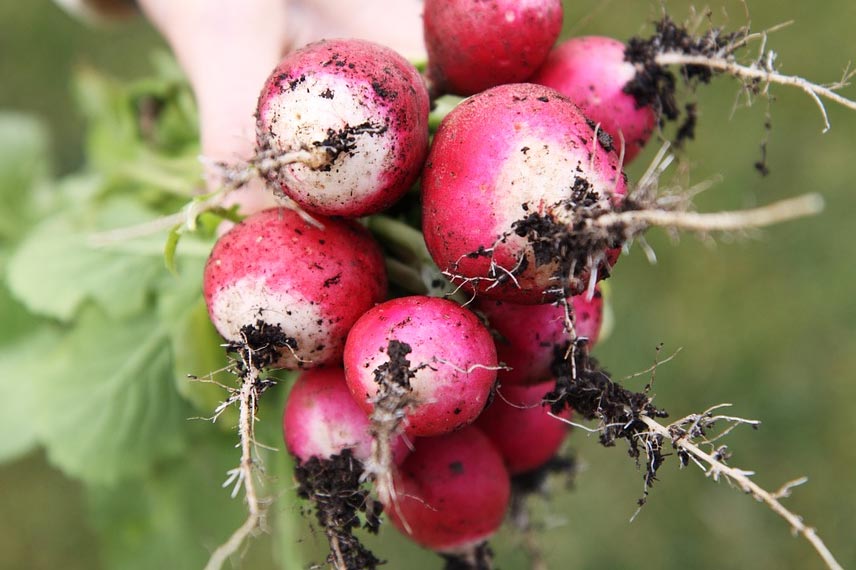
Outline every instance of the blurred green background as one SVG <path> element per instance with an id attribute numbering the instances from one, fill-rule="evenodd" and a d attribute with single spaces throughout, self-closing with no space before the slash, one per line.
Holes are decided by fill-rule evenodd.
<path id="1" fill-rule="evenodd" d="M 823 215 L 770 229 L 750 239 L 723 239 L 712 245 L 686 235 L 677 245 L 657 230 L 648 234 L 660 262 L 652 267 L 637 247 L 619 263 L 611 283 L 615 329 L 595 353 L 618 378 L 649 367 L 661 342 L 667 355 L 683 347 L 677 358 L 657 371 L 656 402 L 677 417 L 722 402 L 732 402 L 734 414 L 761 419 L 761 430 L 738 430 L 728 438 L 734 465 L 758 472 L 755 479 L 769 489 L 806 474 L 810 482 L 785 503 L 817 529 L 844 567 L 856 567 L 856 444 L 856 245 L 851 217 L 856 211 L 856 112 L 829 105 L 832 131 L 821 136 L 822 121 L 812 101 L 798 91 L 775 87 L 769 158 L 770 175 L 762 179 L 753 168 L 763 136 L 765 102 L 732 112 L 738 91 L 735 83 L 721 78 L 700 93 L 698 138 L 686 149 L 693 182 L 722 178 L 696 201 L 702 211 L 751 206 L 809 191 L 823 192 L 828 204 Z M 546 528 L 539 536 L 550 568 L 732 569 L 819 568 L 823 565 L 805 541 L 792 537 L 784 521 L 725 483 L 714 484 L 693 467 L 679 473 L 674 457 L 668 460 L 643 512 L 630 524 L 642 486 L 641 476 L 622 449 L 602 449 L 594 438 L 577 431 L 570 444 L 585 467 L 570 493 L 560 488 L 548 501 L 535 500 L 536 520 Z M 97 31 L 74 21 L 47 0 L 0 2 L 0 109 L 33 113 L 43 118 L 51 132 L 57 175 L 73 171 L 82 162 L 81 120 L 71 100 L 70 81 L 75 69 L 88 65 L 121 78 L 136 78 L 150 70 L 150 54 L 163 43 L 141 19 Z M 0 467 L 0 569 L 106 569 L 95 525 L 84 489 L 51 467 L 40 452 Z M 852 26 L 856 19 L 856 4 L 851 0 L 831 0 L 821 3 L 750 0 L 751 22 L 755 30 L 793 19 L 796 24 L 770 37 L 784 72 L 834 82 L 856 54 Z M 566 7 L 566 31 L 578 34 L 605 34 L 623 39 L 648 32 L 660 9 L 659 2 L 580 0 Z M 405 544 L 389 529 L 374 543 L 391 568 L 424 569 L 441 567 L 437 558 Z M 499 568 L 510 570 L 528 567 L 517 536 L 506 532 L 494 542 Z M 711 4 L 717 21 L 737 26 L 747 22 L 742 2 L 718 1 Z M 252 543 L 244 568 L 268 568 L 273 539 L 267 536 Z M 688 15 L 688 2 L 668 2 L 668 10 L 678 20 Z M 302 547 L 310 550 L 324 539 L 306 530 Z M 654 149 L 648 149 L 629 172 L 637 177 Z M 146 489 L 127 489 L 146 501 Z M 220 475 L 214 472 L 205 484 L 217 485 Z M 644 377 L 628 383 L 641 389 Z M 843 92 L 856 99 L 856 86 Z"/>

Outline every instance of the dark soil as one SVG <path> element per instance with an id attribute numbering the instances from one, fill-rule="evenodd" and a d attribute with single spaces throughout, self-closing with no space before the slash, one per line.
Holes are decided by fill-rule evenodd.
<path id="1" fill-rule="evenodd" d="M 493 561 L 493 552 L 487 542 L 483 542 L 474 548 L 472 552 L 467 555 L 462 555 L 440 554 L 445 561 L 444 570 L 493 570 L 492 559 Z"/>
<path id="2" fill-rule="evenodd" d="M 383 563 L 354 536 L 354 531 L 362 526 L 370 532 L 377 533 L 380 525 L 381 503 L 370 499 L 369 492 L 361 484 L 363 469 L 361 462 L 353 458 L 351 450 L 347 450 L 324 461 L 315 457 L 295 467 L 295 476 L 299 485 L 297 492 L 300 497 L 313 502 L 318 523 L 324 530 L 331 547 L 331 552 L 327 562 L 334 563 L 334 550 L 339 552 L 347 570 L 373 570 Z"/>
<path id="3" fill-rule="evenodd" d="M 669 417 L 666 412 L 655 407 L 649 395 L 650 385 L 641 392 L 633 392 L 613 381 L 609 373 L 598 364 L 589 354 L 585 343 L 581 342 L 574 348 L 572 361 L 565 358 L 567 347 L 557 349 L 552 371 L 556 379 L 555 389 L 544 396 L 544 401 L 550 405 L 552 413 L 559 414 L 568 407 L 587 420 L 597 420 L 600 428 L 600 443 L 607 447 L 614 446 L 617 440 L 625 440 L 628 445 L 628 453 L 639 465 L 642 452 L 647 456 L 644 463 L 646 492 L 656 479 L 656 474 L 665 459 L 662 438 L 651 434 L 641 417 L 662 418 Z M 644 496 L 640 501 L 640 506 L 645 501 Z"/>
<path id="4" fill-rule="evenodd" d="M 606 278 L 610 272 L 610 265 L 606 263 L 608 250 L 620 247 L 628 237 L 624 227 L 606 228 L 594 228 L 587 222 L 609 212 L 615 211 L 615 207 L 606 199 L 593 190 L 587 179 L 576 177 L 569 198 L 542 213 L 530 212 L 511 226 L 517 236 L 526 238 L 533 250 L 535 266 L 539 267 L 556 263 L 555 280 L 561 297 L 568 298 L 585 290 L 588 284 L 588 277 L 593 269 L 597 269 L 599 277 Z M 636 207 L 631 200 L 625 198 L 619 209 L 628 210 Z M 561 213 L 562 220 L 557 219 L 557 213 Z M 593 261 L 597 263 L 597 267 L 590 267 Z"/>
<path id="5" fill-rule="evenodd" d="M 655 33 L 649 38 L 632 37 L 627 43 L 625 59 L 637 66 L 637 75 L 625 86 L 624 91 L 635 98 L 638 107 L 651 106 L 659 116 L 661 126 L 670 121 L 678 121 L 682 114 L 676 97 L 678 82 L 672 71 L 656 63 L 656 55 L 666 53 L 675 52 L 687 55 L 702 55 L 712 57 L 726 57 L 733 51 L 732 46 L 749 32 L 745 29 L 726 34 L 719 28 L 713 28 L 700 35 L 695 35 L 666 16 L 655 24 Z M 708 83 L 715 74 L 708 67 L 688 65 L 680 67 L 679 74 L 685 85 L 691 88 L 700 83 Z M 695 105 L 691 103 L 685 106 L 684 118 L 677 132 L 675 144 L 679 146 L 686 140 L 693 138 L 697 118 Z"/>
<path id="6" fill-rule="evenodd" d="M 521 497 L 545 492 L 547 479 L 553 475 L 560 475 L 564 477 L 568 487 L 573 487 L 574 481 L 578 468 L 575 458 L 556 455 L 539 468 L 513 476 L 511 480 L 512 486 L 512 493 L 514 497 Z"/>
<path id="7" fill-rule="evenodd" d="M 351 154 L 357 147 L 357 136 L 366 135 L 372 136 L 382 134 L 388 130 L 388 125 L 374 125 L 367 121 L 355 126 L 347 125 L 340 130 L 327 129 L 327 138 L 321 141 L 316 141 L 312 144 L 317 148 L 323 148 L 327 155 L 327 161 L 318 169 L 322 171 L 331 171 L 332 165 L 341 154 Z"/>
<path id="8" fill-rule="evenodd" d="M 285 334 L 279 325 L 272 325 L 259 319 L 254 325 L 245 325 L 241 330 L 242 342 L 231 342 L 225 346 L 227 351 L 239 354 L 241 361 L 239 365 L 239 371 L 247 364 L 251 362 L 254 367 L 260 370 L 274 365 L 279 359 L 283 350 L 296 350 L 298 347 L 296 339 Z"/>
<path id="9" fill-rule="evenodd" d="M 406 357 L 412 350 L 409 344 L 398 341 L 393 339 L 389 341 L 387 349 L 387 355 L 389 360 L 378 366 L 373 372 L 374 376 L 375 382 L 381 386 L 381 390 L 391 385 L 395 385 L 408 391 L 411 389 L 410 381 L 415 375 L 416 371 L 410 368 L 410 362 Z"/>

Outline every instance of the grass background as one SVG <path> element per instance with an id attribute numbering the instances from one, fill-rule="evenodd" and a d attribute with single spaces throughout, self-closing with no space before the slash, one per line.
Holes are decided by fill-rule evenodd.
<path id="1" fill-rule="evenodd" d="M 762 429 L 737 431 L 729 439 L 734 465 L 757 471 L 756 480 L 770 489 L 804 474 L 811 480 L 785 503 L 815 527 L 845 567 L 856 566 L 856 448 L 851 441 L 856 429 L 856 249 L 851 216 L 856 210 L 856 112 L 830 106 L 831 132 L 821 136 L 822 121 L 813 103 L 800 92 L 775 87 L 769 155 L 770 176 L 762 179 L 753 168 L 763 136 L 764 103 L 731 113 L 738 87 L 720 78 L 698 95 L 701 112 L 697 137 L 686 152 L 693 182 L 719 177 L 722 181 L 696 200 L 701 211 L 750 206 L 811 191 L 822 191 L 829 206 L 821 216 L 773 228 L 753 239 L 721 240 L 712 246 L 686 235 L 677 246 L 657 230 L 648 234 L 660 260 L 652 267 L 638 248 L 620 262 L 611 281 L 615 330 L 595 353 L 618 378 L 650 366 L 659 342 L 667 355 L 682 346 L 680 356 L 657 371 L 656 401 L 677 417 L 722 402 L 734 402 L 733 413 L 763 420 Z M 667 461 L 647 506 L 632 524 L 628 522 L 642 488 L 641 477 L 622 449 L 606 450 L 579 431 L 569 443 L 586 466 L 573 490 L 536 503 L 538 518 L 548 526 L 541 536 L 550 568 L 732 569 L 821 568 L 821 564 L 805 541 L 792 537 L 783 521 L 739 492 L 709 482 L 694 468 L 679 473 L 673 458 Z M 85 28 L 45 0 L 0 3 L 0 107 L 42 115 L 52 130 L 58 174 L 74 170 L 81 163 L 81 121 L 71 101 L 69 82 L 75 68 L 86 64 L 128 79 L 147 72 L 151 50 L 163 44 L 141 19 L 102 31 Z M 39 453 L 0 467 L 0 569 L 101 569 L 96 537 L 90 525 L 82 488 L 49 466 Z M 827 0 L 820 5 L 794 1 L 750 0 L 751 18 L 755 30 L 793 19 L 797 23 L 771 37 L 783 71 L 831 83 L 856 54 L 851 24 L 856 20 L 856 4 L 848 0 Z M 621 38 L 648 33 L 661 8 L 657 2 L 584 0 L 566 8 L 566 31 L 578 34 L 606 34 Z M 420 569 L 439 568 L 439 560 L 385 532 L 377 549 L 395 568 Z M 501 569 L 527 568 L 516 537 L 506 532 L 495 543 Z M 712 1 L 716 21 L 736 26 L 747 22 L 741 2 Z M 264 568 L 271 537 L 258 540 L 246 567 Z M 688 2 L 667 3 L 676 20 L 687 16 Z M 649 149 L 629 171 L 637 177 L 654 149 Z M 304 548 L 324 539 L 307 532 Z M 843 92 L 856 99 L 856 87 Z M 629 383 L 639 389 L 644 378 Z"/>

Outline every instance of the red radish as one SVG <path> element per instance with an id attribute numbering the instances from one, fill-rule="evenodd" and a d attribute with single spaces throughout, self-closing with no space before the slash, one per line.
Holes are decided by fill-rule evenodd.
<path id="1" fill-rule="evenodd" d="M 549 408 L 542 406 L 543 396 L 555 387 L 555 383 L 550 381 L 530 386 L 499 386 L 497 397 L 478 419 L 475 425 L 489 437 L 502 455 L 512 476 L 539 468 L 552 458 L 558 451 L 568 432 L 568 425 L 562 421 L 549 415 Z M 560 417 L 570 418 L 571 410 L 567 409 Z"/>
<path id="2" fill-rule="evenodd" d="M 386 296 L 386 279 L 384 261 L 379 247 L 365 229 L 354 223 L 335 219 L 319 218 L 323 229 L 306 222 L 294 211 L 286 209 L 271 209 L 252 215 L 223 235 L 216 243 L 205 267 L 204 280 L 204 295 L 212 322 L 225 340 L 240 345 L 249 344 L 251 349 L 266 348 L 272 343 L 279 347 L 280 356 L 276 366 L 290 369 L 318 367 L 340 361 L 347 332 L 362 314 Z"/>
<path id="3" fill-rule="evenodd" d="M 650 106 L 639 106 L 634 97 L 624 91 L 625 86 L 636 76 L 636 67 L 625 59 L 625 44 L 612 38 L 596 36 L 571 38 L 553 49 L 543 66 L 530 78 L 532 82 L 554 88 L 568 97 L 579 106 L 587 116 L 613 137 L 615 146 L 619 147 L 619 133 L 622 133 L 625 146 L 624 162 L 629 163 L 640 151 L 650 137 L 656 126 L 656 114 Z"/>
<path id="4" fill-rule="evenodd" d="M 416 372 L 410 380 L 410 404 L 407 408 L 404 433 L 410 436 L 433 436 L 451 432 L 473 422 L 486 405 L 496 378 L 497 359 L 494 344 L 489 332 L 474 314 L 453 302 L 438 298 L 416 296 L 395 299 L 374 307 L 359 319 L 349 333 L 345 348 L 344 361 L 347 382 L 356 401 L 370 414 L 374 408 L 373 401 L 378 390 L 374 371 L 391 360 L 387 352 L 391 341 L 398 341 L 412 350 L 407 356 L 410 369 Z"/>
<path id="5" fill-rule="evenodd" d="M 563 12 L 561 0 L 426 0 L 424 8 L 424 33 L 428 59 L 428 75 L 436 91 L 465 95 L 471 95 L 500 84 L 525 81 L 543 62 L 558 37 L 562 27 Z"/>
<path id="6" fill-rule="evenodd" d="M 463 552 L 489 538 L 502 523 L 510 496 L 510 478 L 501 456 L 489 439 L 476 428 L 470 426 L 460 431 L 440 437 L 419 439 L 415 443 L 415 448 L 395 474 L 396 500 L 385 505 L 385 511 L 398 529 L 417 543 L 432 550 L 449 553 Z"/>
<path id="7" fill-rule="evenodd" d="M 391 49 L 367 41 L 352 39 L 335 39 L 312 43 L 288 55 L 271 74 L 260 95 L 257 114 L 259 154 L 279 163 L 274 167 L 260 166 L 263 173 L 288 196 L 312 213 L 357 217 L 377 212 L 391 205 L 409 188 L 419 174 L 427 151 L 429 98 L 422 78 L 412 65 Z"/>
<path id="8" fill-rule="evenodd" d="M 323 368 L 305 371 L 301 374 L 290 391 L 283 413 L 283 434 L 288 451 L 303 463 L 313 457 L 327 459 L 350 448 L 355 458 L 365 463 L 370 457 L 372 442 L 369 420 L 353 399 L 345 381 L 344 370 L 340 368 Z M 393 458 L 396 463 L 401 463 L 410 451 L 405 441 L 399 437 L 393 442 Z"/>
<path id="9" fill-rule="evenodd" d="M 453 281 L 490 298 L 527 304 L 540 303 L 582 292 L 589 284 L 590 270 L 600 273 L 608 268 L 609 250 L 621 245 L 608 236 L 594 240 L 577 230 L 599 214 L 615 210 L 626 191 L 626 182 L 609 137 L 596 139 L 593 127 L 575 104 L 551 88 L 529 84 L 513 84 L 496 87 L 465 100 L 446 117 L 435 135 L 423 177 L 423 230 L 429 251 L 440 269 L 451 275 Z"/>
<path id="10" fill-rule="evenodd" d="M 551 366 L 556 356 L 556 350 L 562 350 L 570 340 L 565 324 L 566 316 L 564 306 L 547 304 L 532 306 L 483 299 L 476 303 L 475 308 L 486 316 L 490 327 L 497 333 L 495 338 L 498 360 L 510 369 L 499 370 L 497 378 L 502 386 L 537 383 L 546 380 L 552 375 Z M 588 347 L 592 348 L 597 343 L 602 321 L 603 301 L 599 288 L 597 286 L 591 299 L 584 293 L 573 297 L 571 305 L 574 313 L 576 338 L 588 338 Z"/>

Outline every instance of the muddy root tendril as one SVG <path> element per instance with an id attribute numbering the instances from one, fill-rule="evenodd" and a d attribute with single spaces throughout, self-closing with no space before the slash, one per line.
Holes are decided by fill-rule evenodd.
<path id="1" fill-rule="evenodd" d="M 721 57 L 732 53 L 749 32 L 746 28 L 727 34 L 720 28 L 713 28 L 700 35 L 693 35 L 683 26 L 677 25 L 669 16 L 665 16 L 655 24 L 655 33 L 648 38 L 633 37 L 626 43 L 625 60 L 637 66 L 637 74 L 624 88 L 625 92 L 633 96 L 638 107 L 652 106 L 660 120 L 661 128 L 667 121 L 677 121 L 681 116 L 681 110 L 677 98 L 678 83 L 674 73 L 657 62 L 657 55 L 672 52 L 709 57 Z M 679 146 L 688 139 L 694 139 L 697 111 L 695 103 L 689 103 L 684 106 L 684 120 L 678 128 L 674 143 Z M 680 76 L 687 86 L 709 83 L 715 72 L 709 68 L 697 65 L 687 65 L 680 68 Z"/>
<path id="2" fill-rule="evenodd" d="M 387 344 L 387 355 L 389 360 L 378 366 L 374 371 L 374 379 L 378 386 L 378 391 L 372 399 L 373 410 L 370 417 L 372 441 L 371 455 L 366 467 L 365 477 L 374 482 L 381 500 L 395 502 L 395 493 L 392 476 L 393 464 L 392 442 L 401 431 L 407 408 L 413 403 L 412 388 L 410 382 L 418 369 L 413 369 L 407 356 L 412 350 L 409 344 L 393 339 Z"/>
<path id="3" fill-rule="evenodd" d="M 599 429 L 599 442 L 606 447 L 613 447 L 618 439 L 627 441 L 629 456 L 641 465 L 642 453 L 646 456 L 644 467 L 645 495 L 639 499 L 639 506 L 644 505 L 649 488 L 656 480 L 657 473 L 667 454 L 663 453 L 663 437 L 652 433 L 642 418 L 667 418 L 669 413 L 653 405 L 649 385 L 641 392 L 634 392 L 613 381 L 610 374 L 588 353 L 585 342 L 578 342 L 568 357 L 568 347 L 556 349 L 552 371 L 556 379 L 555 389 L 544 396 L 544 400 L 550 407 L 552 414 L 557 415 L 569 407 L 586 420 L 597 420 Z"/>
<path id="4" fill-rule="evenodd" d="M 354 458 L 350 449 L 346 450 L 327 459 L 311 458 L 295 467 L 295 475 L 298 485 L 297 492 L 298 496 L 311 502 L 314 507 L 317 521 L 324 530 L 331 549 L 327 562 L 337 570 L 374 570 L 383 563 L 354 535 L 354 531 L 361 527 L 372 533 L 377 533 L 381 523 L 380 517 L 383 507 L 379 502 L 371 499 L 369 492 L 362 484 L 364 473 L 363 464 Z"/>
<path id="5" fill-rule="evenodd" d="M 288 337 L 280 327 L 258 320 L 255 325 L 244 326 L 241 330 L 241 340 L 227 343 L 224 347 L 228 353 L 237 354 L 230 366 L 230 370 L 238 379 L 238 388 L 228 388 L 229 397 L 216 408 L 213 418 L 214 421 L 230 406 L 237 404 L 239 411 L 238 437 L 241 453 L 239 465 L 228 472 L 227 485 L 233 485 L 232 497 L 236 496 L 243 486 L 248 512 L 248 518 L 227 540 L 213 551 L 205 570 L 219 570 L 231 556 L 235 554 L 263 523 L 268 499 L 261 497 L 256 486 L 256 475 L 261 469 L 261 463 L 255 451 L 255 424 L 260 396 L 277 382 L 264 375 L 279 358 L 281 349 L 295 350 L 297 346 L 295 339 Z"/>
<path id="6" fill-rule="evenodd" d="M 272 325 L 260 319 L 253 325 L 245 325 L 240 332 L 241 340 L 230 342 L 225 345 L 227 352 L 236 353 L 241 357 L 235 364 L 239 373 L 247 367 L 250 361 L 259 371 L 274 366 L 279 359 L 283 349 L 293 352 L 298 349 L 297 341 L 292 337 L 287 336 L 279 325 Z"/>

